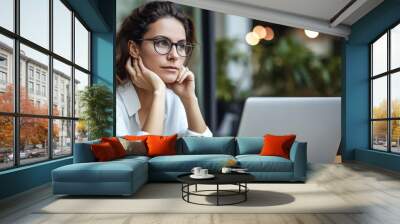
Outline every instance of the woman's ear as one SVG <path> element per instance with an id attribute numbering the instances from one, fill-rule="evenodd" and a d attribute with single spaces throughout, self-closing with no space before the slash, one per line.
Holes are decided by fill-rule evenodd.
<path id="1" fill-rule="evenodd" d="M 138 59 L 139 54 L 139 50 L 137 45 L 134 41 L 130 40 L 128 42 L 128 51 L 130 56 L 136 59 L 137 57 Z"/>

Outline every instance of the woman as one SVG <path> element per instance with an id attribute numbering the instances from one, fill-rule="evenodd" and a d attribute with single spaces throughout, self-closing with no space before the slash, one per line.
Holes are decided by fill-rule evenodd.
<path id="1" fill-rule="evenodd" d="M 174 4 L 169 2 L 150 2 L 134 10 L 123 22 L 117 36 L 117 101 L 116 105 L 117 123 L 117 136 L 130 135 L 143 135 L 147 134 L 158 135 L 171 135 L 177 133 L 179 137 L 186 136 L 213 136 L 206 124 L 202 116 L 195 93 L 195 85 L 194 74 L 185 66 L 192 52 L 194 40 L 194 28 L 191 20 L 175 8 Z"/>

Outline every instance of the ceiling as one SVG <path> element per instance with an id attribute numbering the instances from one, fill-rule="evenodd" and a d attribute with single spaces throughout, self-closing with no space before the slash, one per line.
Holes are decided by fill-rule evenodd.
<path id="1" fill-rule="evenodd" d="M 249 1 L 239 0 L 170 0 L 176 3 L 183 4 L 223 13 L 241 16 L 253 19 L 265 21 L 298 28 L 308 29 L 324 33 L 347 38 L 351 31 L 351 25 L 357 21 L 363 16 L 384 1 L 382 0 L 253 0 Z"/>

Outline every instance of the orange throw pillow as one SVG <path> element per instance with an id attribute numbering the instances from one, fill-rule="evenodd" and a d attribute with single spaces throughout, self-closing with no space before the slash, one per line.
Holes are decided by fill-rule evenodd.
<path id="1" fill-rule="evenodd" d="M 112 147 L 114 151 L 117 158 L 125 157 L 126 155 L 126 151 L 123 146 L 120 142 L 118 138 L 116 137 L 103 137 L 101 140 L 101 142 L 109 142 Z"/>
<path id="2" fill-rule="evenodd" d="M 162 136 L 150 135 L 148 136 L 146 141 L 148 150 L 148 156 L 152 157 L 156 156 L 167 155 L 176 155 L 176 146 L 177 134 L 170 136 Z"/>
<path id="3" fill-rule="evenodd" d="M 104 142 L 97 144 L 93 144 L 91 145 L 91 149 L 96 159 L 96 160 L 101 162 L 103 161 L 107 161 L 112 160 L 117 158 L 117 157 L 114 150 L 112 146 L 109 142 Z"/>
<path id="4" fill-rule="evenodd" d="M 278 156 L 290 159 L 290 150 L 293 143 L 295 141 L 296 135 L 275 136 L 273 135 L 266 134 L 265 136 L 264 134 L 264 142 L 263 147 L 261 150 L 260 155 L 265 156 Z"/>

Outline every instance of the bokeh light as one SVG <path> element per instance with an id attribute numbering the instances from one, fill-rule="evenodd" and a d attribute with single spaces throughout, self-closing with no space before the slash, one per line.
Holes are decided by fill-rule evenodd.
<path id="1" fill-rule="evenodd" d="M 268 41 L 272 41 L 270 40 L 274 39 L 274 33 L 273 29 L 267 26 L 266 28 L 265 26 L 266 34 L 266 35 L 264 39 Z"/>
<path id="2" fill-rule="evenodd" d="M 257 35 L 259 39 L 262 39 L 266 37 L 267 33 L 264 27 L 260 25 L 258 25 L 253 28 L 253 33 L 255 33 Z"/>
<path id="3" fill-rule="evenodd" d="M 250 33 L 247 33 L 245 38 L 247 43 L 252 46 L 256 45 L 258 44 L 260 39 L 259 38 L 257 34 L 253 32 L 248 32 Z"/>
<path id="4" fill-rule="evenodd" d="M 318 37 L 319 33 L 315 31 L 308 30 L 304 30 L 306 36 L 313 39 L 317 37 Z"/>

